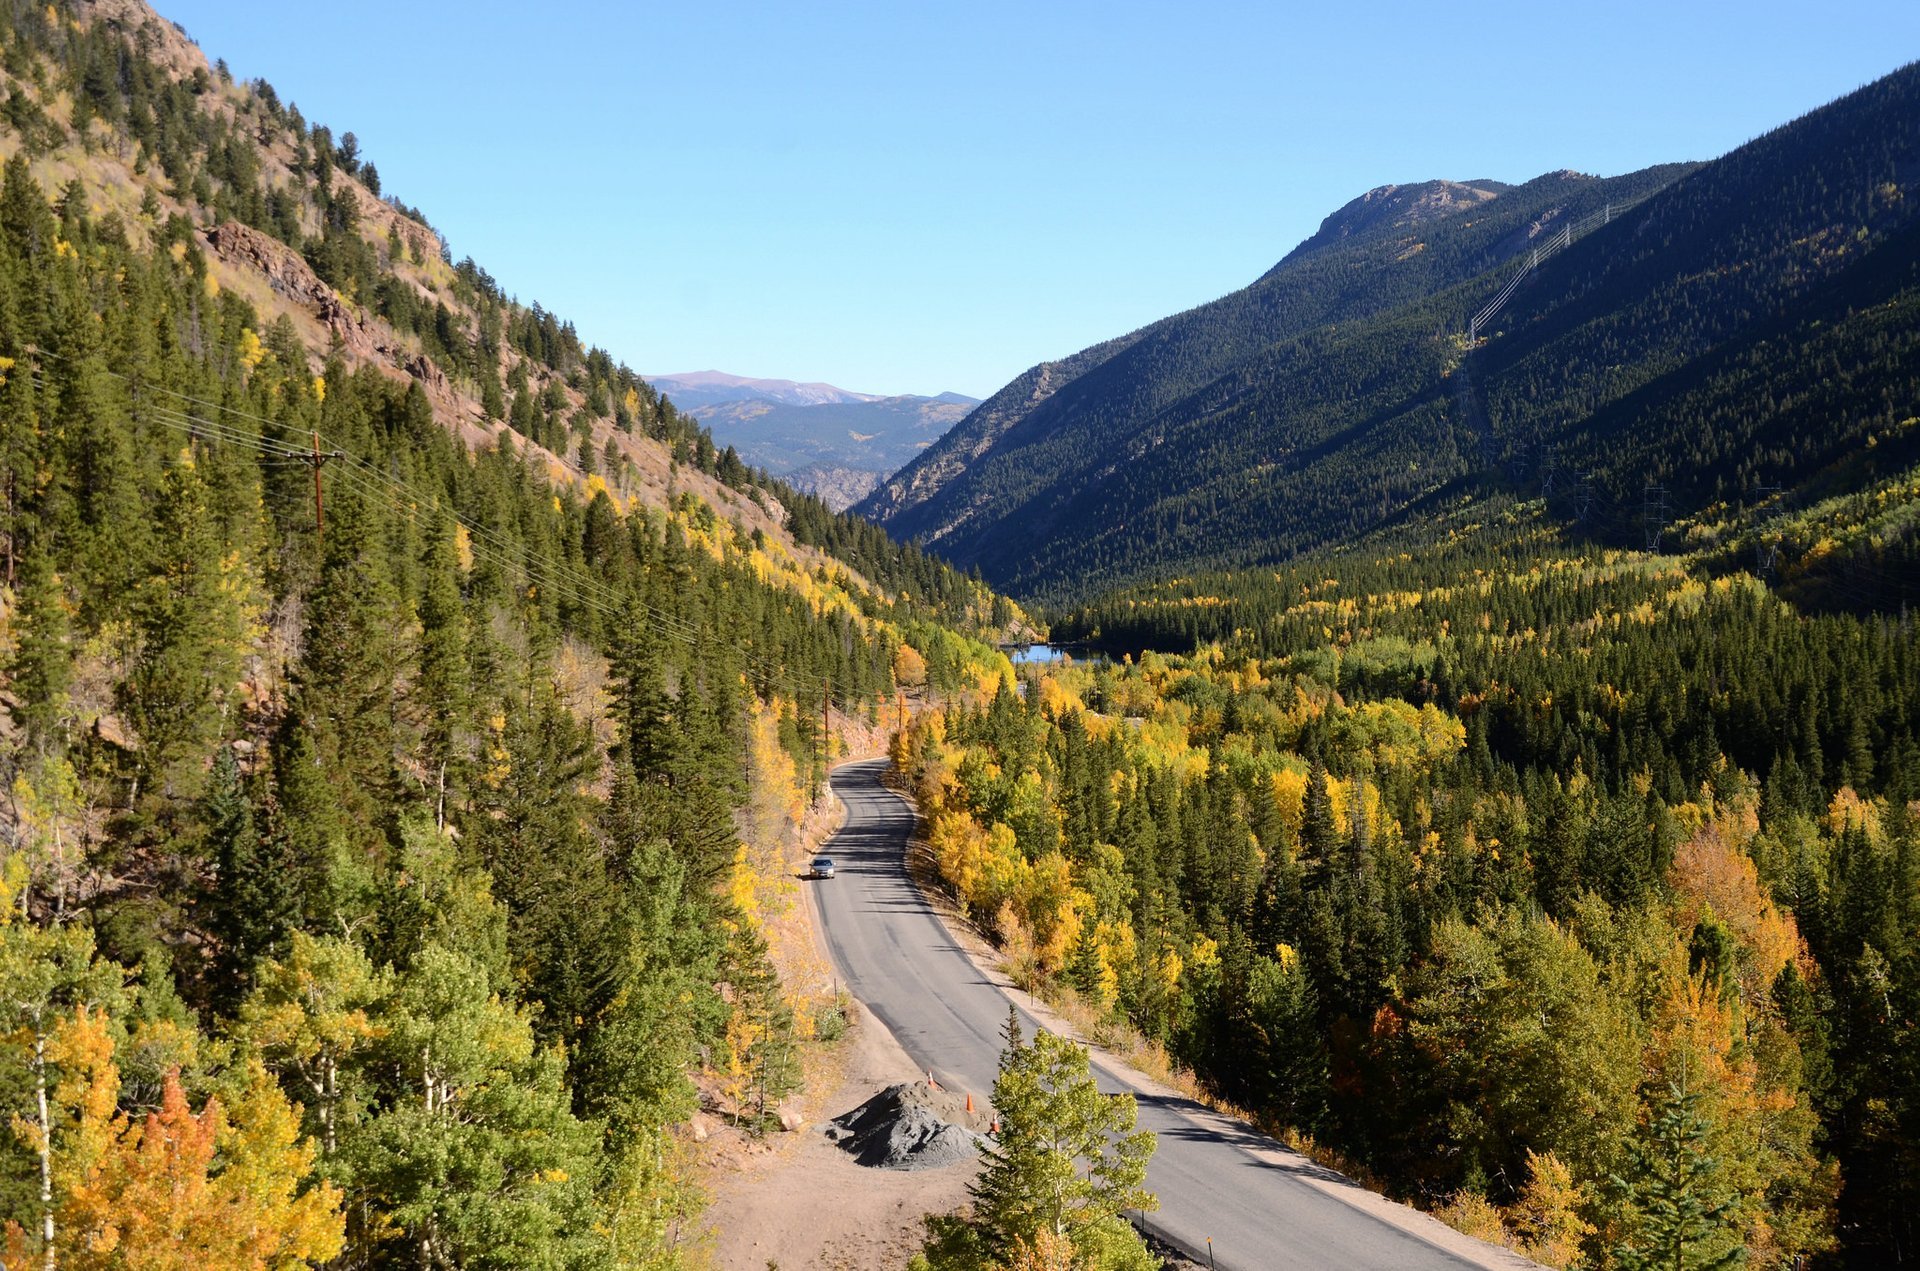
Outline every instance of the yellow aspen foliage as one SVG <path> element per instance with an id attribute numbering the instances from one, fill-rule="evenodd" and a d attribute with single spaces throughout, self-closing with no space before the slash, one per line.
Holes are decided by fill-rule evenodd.
<path id="1" fill-rule="evenodd" d="M 895 682 L 903 687 L 920 687 L 926 683 L 928 669 L 924 656 L 910 644 L 901 643 L 895 651 L 892 668 Z"/>
<path id="2" fill-rule="evenodd" d="M 915 745 L 924 735 L 909 727 L 895 731 L 888 741 L 888 757 L 896 772 L 907 773 L 915 771 L 918 766 L 918 752 Z"/>
<path id="3" fill-rule="evenodd" d="M 230 1101 L 227 1130 L 216 1143 L 224 1161 L 220 1184 L 231 1193 L 246 1197 L 256 1208 L 256 1219 L 264 1230 L 279 1230 L 282 1238 L 270 1265 L 284 1265 L 285 1260 L 328 1261 L 337 1256 L 345 1243 L 341 1192 L 325 1180 L 304 1191 L 297 1190 L 299 1182 L 311 1175 L 319 1150 L 313 1139 L 299 1136 L 299 1112 L 257 1058 L 246 1066 L 243 1083 Z"/>
<path id="4" fill-rule="evenodd" d="M 1504 1244 L 1508 1237 L 1507 1230 L 1502 1221 L 1500 1210 L 1476 1190 L 1464 1189 L 1456 1193 L 1435 1211 L 1435 1216 L 1457 1231 L 1491 1244 Z"/>
<path id="5" fill-rule="evenodd" d="M 77 774 L 66 759 L 57 757 L 45 760 L 31 776 L 24 770 L 16 773 L 11 790 L 21 845 L 27 849 L 21 859 L 21 867 L 40 877 L 39 889 L 55 891 L 57 907 L 65 909 L 64 891 L 70 885 L 78 865 L 81 819 L 86 804 Z"/>
<path id="6" fill-rule="evenodd" d="M 723 1096 L 736 1108 L 745 1108 L 751 1103 L 756 1081 L 756 1071 L 753 1059 L 755 1049 L 763 1038 L 765 1031 L 750 1010 L 735 1009 L 730 1012 L 725 1032 L 724 1049 L 719 1074 Z"/>
<path id="7" fill-rule="evenodd" d="M 268 351 L 256 331 L 250 328 L 244 328 L 240 336 L 238 357 L 242 364 L 250 371 L 257 368 L 265 359 Z"/>
<path id="8" fill-rule="evenodd" d="M 1273 773 L 1269 779 L 1278 813 L 1290 839 L 1297 841 L 1303 820 L 1305 796 L 1311 774 L 1304 763 L 1296 762 Z"/>
<path id="9" fill-rule="evenodd" d="M 232 1126 L 218 1098 L 210 1098 L 199 1115 L 190 1110 L 176 1071 L 164 1081 L 161 1108 L 141 1118 L 116 1116 L 110 1142 L 68 1194 L 62 1212 L 68 1247 L 62 1260 L 69 1269 L 122 1268 L 132 1271 L 201 1271 L 205 1268 L 265 1268 L 328 1260 L 340 1252 L 345 1234 L 338 1193 L 324 1185 L 297 1199 L 289 1199 L 300 1178 L 278 1172 L 310 1164 L 310 1152 L 292 1147 L 292 1110 L 281 1116 L 261 1105 L 260 1141 Z"/>
<path id="10" fill-rule="evenodd" d="M 748 848 L 743 844 L 736 846 L 734 861 L 728 877 L 727 897 L 735 912 L 748 923 L 758 927 L 762 918 L 760 895 L 754 872 L 748 858 Z"/>
<path id="11" fill-rule="evenodd" d="M 942 876 L 970 907 L 982 891 L 985 878 L 987 845 L 985 831 L 969 813 L 949 812 L 935 816 L 929 836 L 929 843 Z"/>
<path id="12" fill-rule="evenodd" d="M 1705 912 L 1711 912 L 1733 932 L 1747 952 L 1740 965 L 1742 994 L 1749 1001 L 1764 1001 L 1778 975 L 1790 960 L 1805 963 L 1808 959 L 1793 915 L 1780 911 L 1759 881 L 1755 864 L 1743 848 L 1757 830 L 1757 820 L 1750 807 L 1722 813 L 1677 846 L 1669 879 L 1678 899 L 1676 930 L 1691 930 Z"/>
<path id="13" fill-rule="evenodd" d="M 1079 937 L 1082 926 L 1081 902 L 1084 895 L 1073 886 L 1070 866 L 1061 854 L 1052 853 L 1036 861 L 1022 873 L 1020 892 L 1016 901 L 1025 923 L 1033 935 L 1035 958 L 1040 968 L 1051 975 L 1059 970 Z"/>
<path id="14" fill-rule="evenodd" d="M 504 713 L 496 712 L 486 720 L 486 730 L 482 743 L 486 764 L 479 776 L 490 788 L 499 789 L 511 773 L 511 757 L 505 743 L 506 719 Z"/>
<path id="15" fill-rule="evenodd" d="M 1864 800 L 1849 786 L 1842 786 L 1830 802 L 1825 824 L 1831 834 L 1838 836 L 1851 829 L 1859 829 L 1865 833 L 1869 841 L 1877 845 L 1882 842 L 1880 809 L 1876 803 Z"/>
<path id="16" fill-rule="evenodd" d="M 1079 696 L 1061 682 L 1060 678 L 1049 676 L 1042 679 L 1039 686 L 1039 698 L 1043 713 L 1055 718 L 1060 718 L 1071 712 L 1084 711 L 1084 704 Z"/>
<path id="17" fill-rule="evenodd" d="M 1137 968 L 1137 944 L 1130 924 L 1124 922 L 1103 922 L 1096 925 L 1094 939 L 1098 968 L 1098 979 L 1092 991 L 1103 1007 L 1111 1008 L 1118 1000 L 1122 978 L 1134 974 Z"/>
<path id="18" fill-rule="evenodd" d="M 1082 1264 L 1078 1261 L 1075 1248 L 1068 1236 L 1056 1234 L 1049 1228 L 1042 1226 L 1033 1232 L 1031 1237 L 1016 1238 L 1008 1255 L 1007 1271 L 1078 1271 Z"/>
<path id="19" fill-rule="evenodd" d="M 806 800 L 800 784 L 796 762 L 780 741 L 780 709 L 778 704 L 754 703 L 749 722 L 748 764 L 752 790 L 753 829 L 757 845 L 777 849 L 792 829 L 797 828 L 806 813 Z"/>
<path id="20" fill-rule="evenodd" d="M 1343 835 L 1352 833 L 1356 791 L 1363 784 L 1358 780 L 1339 780 L 1329 779 L 1328 792 L 1336 831 Z M 1375 839 L 1398 833 L 1399 826 L 1386 809 L 1377 782 L 1367 781 L 1364 785 L 1363 807 L 1369 836 Z"/>
<path id="21" fill-rule="evenodd" d="M 1163 987 L 1168 994 L 1177 992 L 1185 967 L 1185 963 L 1177 952 L 1170 948 L 1165 951 L 1160 959 L 1157 971 Z"/>
<path id="22" fill-rule="evenodd" d="M 1010 977 L 1023 988 L 1031 989 L 1035 985 L 1039 968 L 1032 936 L 1021 919 L 1011 900 L 1001 902 L 995 914 L 994 927 L 999 937 L 1004 968 Z"/>
<path id="23" fill-rule="evenodd" d="M 71 1195 L 95 1169 L 112 1144 L 116 1106 L 121 1084 L 106 1012 L 80 1007 L 56 1028 L 48 1046 L 48 1061 L 62 1073 L 55 1091 L 56 1101 L 72 1121 L 64 1143 L 54 1145 L 53 1167 L 56 1195 Z M 14 1122 L 17 1133 L 25 1128 L 23 1122 Z"/>
<path id="24" fill-rule="evenodd" d="M 1590 1199 L 1563 1162 L 1551 1152 L 1541 1154 L 1529 1149 L 1526 1156 L 1527 1181 L 1516 1203 L 1506 1212 L 1507 1223 L 1517 1238 L 1518 1250 L 1534 1261 L 1553 1268 L 1569 1268 L 1581 1261 L 1583 1239 L 1595 1229 L 1579 1215 Z"/>

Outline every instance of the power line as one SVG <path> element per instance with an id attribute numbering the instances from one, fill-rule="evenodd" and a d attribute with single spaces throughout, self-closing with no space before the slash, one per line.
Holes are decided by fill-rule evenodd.
<path id="1" fill-rule="evenodd" d="M 1610 223 L 1613 218 L 1637 206 L 1658 190 L 1619 204 L 1611 203 L 1575 222 L 1568 222 L 1545 243 L 1530 249 L 1520 267 L 1496 295 L 1469 320 L 1468 348 L 1477 343 L 1480 333 L 1498 314 L 1524 280 L 1537 268 L 1559 252 L 1569 247 L 1575 239 Z"/>
<path id="2" fill-rule="evenodd" d="M 534 585 L 558 592 L 570 591 L 582 606 L 617 624 L 639 613 L 664 633 L 696 648 L 706 636 L 678 615 L 652 605 L 631 593 L 621 592 L 559 561 L 538 567 L 525 545 L 505 539 L 447 506 L 446 513 L 469 534 L 469 550 L 480 560 L 509 572 L 518 571 Z M 169 407 L 145 404 L 137 409 L 138 416 L 190 436 L 252 450 L 276 466 L 314 463 L 314 451 L 287 446 L 264 435 Z M 346 480 L 357 495 L 377 499 L 418 525 L 420 492 L 398 477 L 332 443 L 316 428 L 308 429 L 315 451 L 323 441 L 331 446 L 321 460 L 339 459 L 338 480 Z M 830 691 L 829 677 L 808 675 L 776 662 L 763 653 L 741 647 L 742 657 L 764 682 L 789 688 L 795 697 Z M 172 398 L 280 430 L 285 424 L 231 406 L 152 385 L 142 385 L 126 375 L 100 367 L 104 373 L 140 389 L 148 388 Z M 45 388 L 44 376 L 34 373 L 36 387 Z M 584 475 L 561 459 L 560 464 L 577 475 Z M 41 356 L 70 361 L 57 354 L 41 352 Z M 438 506 L 442 491 L 428 495 Z"/>

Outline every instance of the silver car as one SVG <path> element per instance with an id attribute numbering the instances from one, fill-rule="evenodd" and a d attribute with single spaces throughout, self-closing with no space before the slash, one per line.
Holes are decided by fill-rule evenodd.
<path id="1" fill-rule="evenodd" d="M 832 879 L 835 875 L 835 862 L 828 856 L 817 856 L 811 861 L 808 873 L 808 877 L 815 879 Z"/>

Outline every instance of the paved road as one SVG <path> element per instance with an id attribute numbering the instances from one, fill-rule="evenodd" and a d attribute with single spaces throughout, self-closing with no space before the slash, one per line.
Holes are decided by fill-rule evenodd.
<path id="1" fill-rule="evenodd" d="M 1378 1268 L 1382 1271 L 1456 1271 L 1464 1267 L 1528 1265 L 1488 1246 L 1460 1247 L 1464 1239 L 1449 1231 L 1419 1232 L 1430 1221 L 1403 1210 L 1400 1222 L 1377 1215 L 1383 1203 L 1280 1148 L 1276 1143 L 1189 1101 L 1146 1092 L 1097 1063 L 1102 1089 L 1136 1091 L 1140 1123 L 1159 1137 L 1147 1180 L 1161 1204 L 1142 1224 L 1205 1265 L 1208 1235 L 1220 1268 L 1243 1271 L 1295 1268 Z M 991 1091 L 1009 999 L 960 950 L 905 872 L 904 853 L 915 819 L 907 802 L 880 783 L 886 760 L 846 763 L 831 774 L 832 787 L 848 808 L 846 824 L 825 849 L 836 862 L 839 877 L 813 884 L 828 946 L 851 992 L 885 1023 L 920 1068 L 933 1070 L 944 1086 L 983 1094 Z M 1329 1191 L 1353 1193 L 1354 1204 Z M 1022 1014 L 1030 1034 L 1035 1021 Z"/>

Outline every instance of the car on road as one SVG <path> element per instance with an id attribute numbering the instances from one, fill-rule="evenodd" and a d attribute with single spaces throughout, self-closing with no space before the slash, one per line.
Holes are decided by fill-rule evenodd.
<path id="1" fill-rule="evenodd" d="M 808 877 L 815 879 L 832 879 L 835 875 L 835 862 L 828 856 L 817 856 L 811 861 L 808 872 Z"/>

